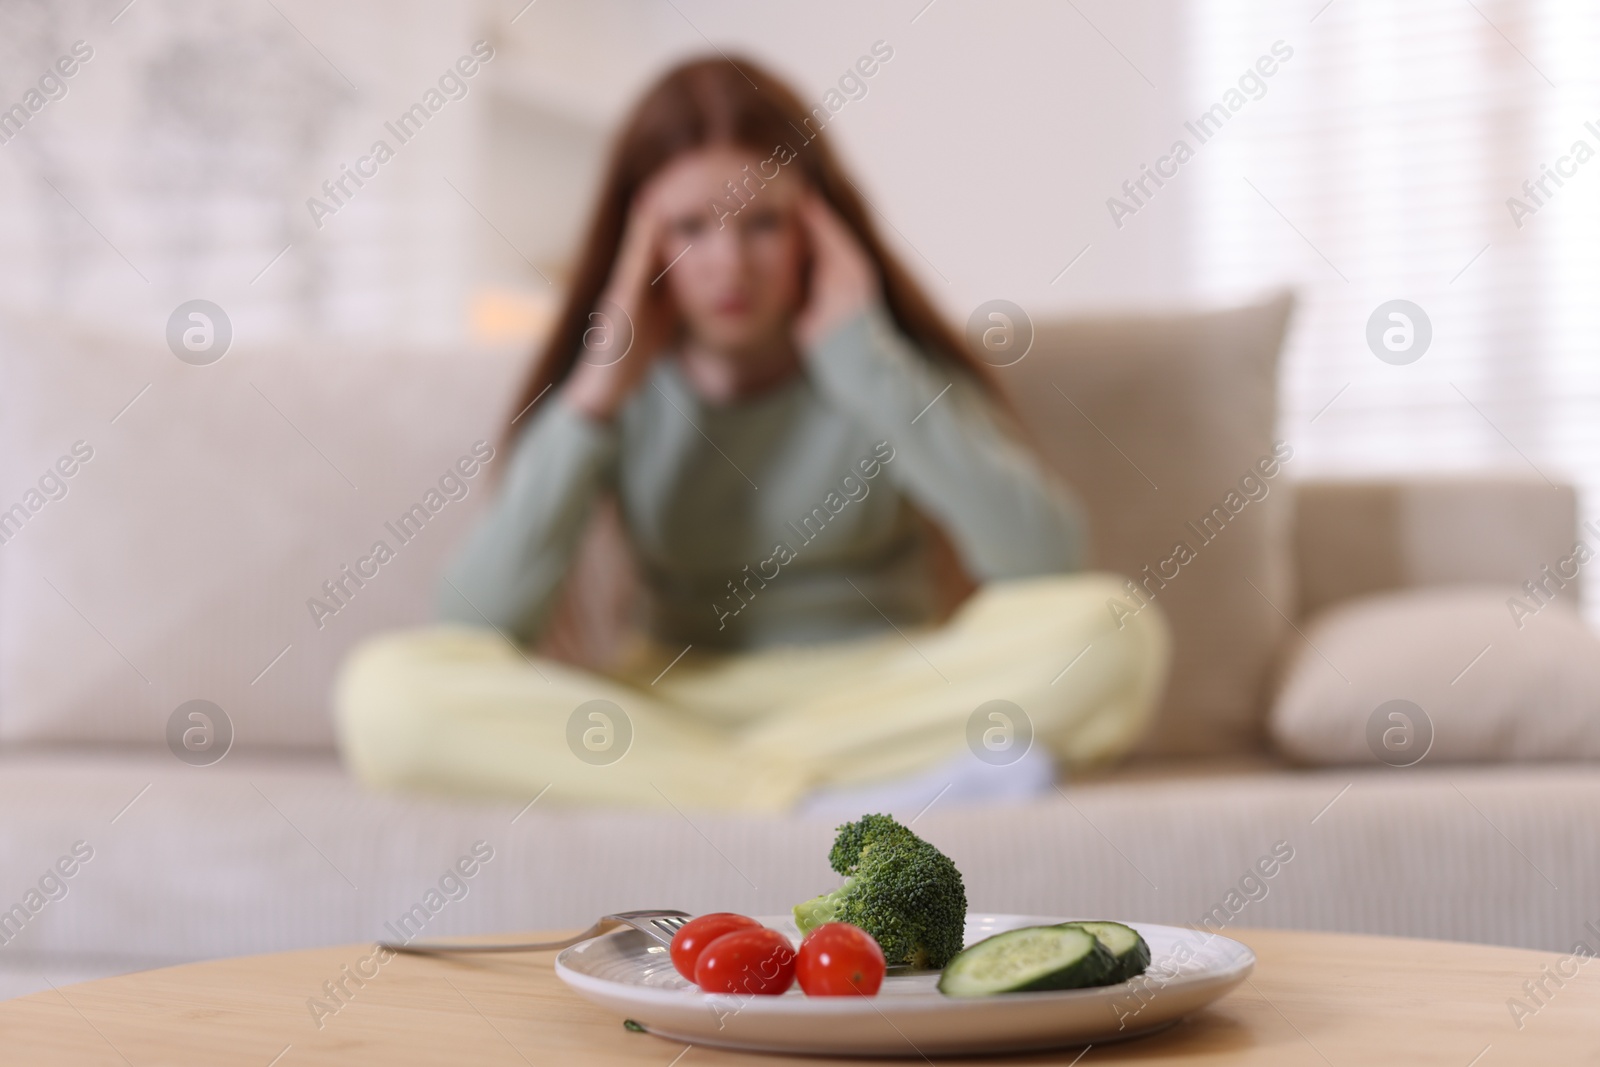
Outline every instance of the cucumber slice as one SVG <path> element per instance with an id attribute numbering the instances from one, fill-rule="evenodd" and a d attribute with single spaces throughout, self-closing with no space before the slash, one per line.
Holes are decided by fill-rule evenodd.
<path id="1" fill-rule="evenodd" d="M 1107 984 L 1116 984 L 1130 979 L 1144 973 L 1151 961 L 1151 953 L 1148 945 L 1137 931 L 1125 924 L 1109 921 L 1082 921 L 1063 924 L 1065 926 L 1081 928 L 1094 935 L 1108 950 L 1116 960 L 1118 965 L 1113 975 L 1107 980 Z"/>
<path id="2" fill-rule="evenodd" d="M 973 997 L 999 993 L 1083 988 L 1107 983 L 1118 966 L 1114 957 L 1095 935 L 1081 928 L 1062 926 L 1035 926 L 999 933 L 962 950 L 944 968 L 937 987 L 944 994 L 957 997 Z"/>

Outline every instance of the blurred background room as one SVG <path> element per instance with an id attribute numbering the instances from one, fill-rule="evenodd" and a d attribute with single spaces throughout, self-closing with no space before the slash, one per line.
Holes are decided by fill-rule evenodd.
<path id="1" fill-rule="evenodd" d="M 1177 923 L 1201 915 L 1293 812 L 1298 859 L 1247 922 L 1567 948 L 1600 883 L 1592 836 L 1600 749 L 1600 700 L 1581 627 L 1600 623 L 1600 586 L 1583 566 L 1600 541 L 1600 8 L 1573 0 L 1128 0 L 747 4 L 721 0 L 0 0 L 0 246 L 0 510 L 0 747 L 0 908 L 81 841 L 94 851 L 56 901 L 0 928 L 0 996 L 161 964 L 375 937 L 477 839 L 500 857 L 427 934 L 583 925 L 602 907 L 782 905 L 797 839 L 825 841 L 831 822 L 602 813 L 374 794 L 342 775 L 327 698 L 340 659 L 361 636 L 430 619 L 441 571 L 491 497 L 482 480 L 326 618 L 306 605 L 477 440 L 499 441 L 514 392 L 568 285 L 611 135 L 641 92 L 675 61 L 716 52 L 757 58 L 817 106 L 882 235 L 957 330 L 1007 300 L 1038 345 L 1008 388 L 1044 454 L 1087 496 L 1099 565 L 1134 575 L 1278 440 L 1293 447 L 1267 506 L 1162 599 L 1178 641 L 1165 721 L 1190 723 L 1077 800 L 1039 820 L 1061 839 L 1105 852 L 1107 874 L 1046 857 L 1037 875 L 971 883 L 998 910 L 1048 909 L 1058 875 L 1104 912 Z M 1465 636 L 1424 684 L 1374 681 L 1348 721 L 1316 733 L 1273 696 L 1325 706 L 1321 661 L 1358 689 L 1316 612 L 1361 596 L 1492 585 L 1470 608 L 1508 636 Z M 1405 774 L 1364 740 L 1376 701 L 1402 696 L 1434 712 L 1435 760 Z M 597 843 L 617 836 L 734 857 L 741 874 L 631 876 Z M 1010 847 L 972 812 L 933 810 L 958 861 Z M 1562 760 L 1566 777 L 1494 768 L 1479 786 L 1427 776 L 1440 761 Z M 1510 653 L 1519 597 L 1536 622 L 1567 612 L 1560 652 Z M 1479 680 L 1496 703 L 1469 745 L 1445 705 Z M 607 604 L 563 605 L 571 647 L 600 644 Z M 1385 634 L 1416 635 L 1459 609 L 1436 601 L 1384 620 Z M 1204 761 L 1189 784 L 1136 784 L 1174 760 Z M 1449 872 L 1482 868 L 1481 894 L 1462 903 Z M 1201 818 L 1186 798 L 1234 773 Z M 1100 371 L 1071 371 L 1072 359 L 1104 342 Z M 1548 703 L 1566 725 L 1529 728 Z M 1395 809 L 1438 811 L 1391 828 Z M 1290 486 L 1321 486 L 1292 512 Z M 1392 858 L 1422 839 L 1438 854 Z"/>

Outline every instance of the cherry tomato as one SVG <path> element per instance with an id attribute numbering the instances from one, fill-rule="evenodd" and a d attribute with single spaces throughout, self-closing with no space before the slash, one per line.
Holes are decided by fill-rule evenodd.
<path id="1" fill-rule="evenodd" d="M 833 922 L 820 925 L 804 939 L 797 954 L 796 975 L 803 991 L 809 996 L 873 996 L 878 993 L 886 972 L 885 958 L 877 942 L 865 931 L 851 924 Z"/>
<path id="2" fill-rule="evenodd" d="M 706 993 L 737 993 L 763 995 L 776 995 L 785 992 L 794 981 L 796 954 L 787 937 L 771 928 L 757 927 L 724 934 L 705 947 L 696 966 L 695 981 Z"/>
<path id="3" fill-rule="evenodd" d="M 703 950 L 713 941 L 725 934 L 736 930 L 760 928 L 760 924 L 754 919 L 735 913 L 720 912 L 702 915 L 690 920 L 674 935 L 670 948 L 670 956 L 675 969 L 684 977 L 691 981 L 695 980 L 696 965 Z"/>

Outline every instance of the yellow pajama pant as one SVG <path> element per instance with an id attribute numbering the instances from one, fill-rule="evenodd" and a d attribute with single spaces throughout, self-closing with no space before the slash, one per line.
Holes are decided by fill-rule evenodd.
<path id="1" fill-rule="evenodd" d="M 603 675 L 523 652 L 491 629 L 446 624 L 379 635 L 354 648 L 341 669 L 334 694 L 343 758 L 356 777 L 373 786 L 531 798 L 549 787 L 544 803 L 783 811 L 815 787 L 861 785 L 916 772 L 956 756 L 969 742 L 969 721 L 981 704 L 1002 699 L 1020 707 L 1040 744 L 1063 766 L 1081 766 L 1121 756 L 1135 744 L 1149 723 L 1164 683 L 1170 651 L 1169 630 L 1153 604 L 1118 626 L 1106 604 L 1124 584 L 1117 575 L 1089 573 L 991 583 L 978 590 L 943 625 L 904 629 L 847 641 L 721 653 L 665 647 L 646 642 L 620 668 Z"/>

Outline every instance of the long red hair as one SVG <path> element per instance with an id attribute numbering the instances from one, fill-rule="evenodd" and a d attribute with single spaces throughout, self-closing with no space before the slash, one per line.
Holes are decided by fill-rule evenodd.
<path id="1" fill-rule="evenodd" d="M 878 267 L 884 303 L 901 331 L 932 358 L 949 361 L 972 372 L 986 386 L 992 384 L 982 363 L 974 359 L 959 335 L 946 324 L 916 282 L 880 239 L 863 198 L 841 168 L 815 117 L 788 86 L 750 59 L 718 56 L 687 61 L 666 73 L 643 96 L 624 123 L 613 144 L 598 197 L 561 310 L 510 411 L 516 419 L 548 388 L 565 380 L 575 364 L 590 319 L 611 274 L 623 237 L 630 207 L 639 188 L 679 154 L 712 144 L 732 144 L 770 155 L 781 143 L 796 155 L 786 166 L 797 168 L 842 219 Z M 514 441 L 515 428 L 506 426 L 504 444 Z"/>

